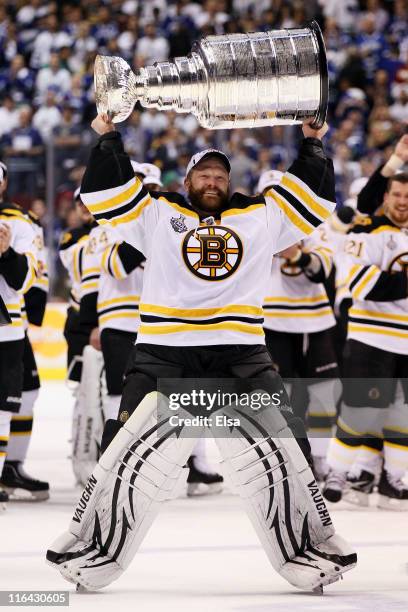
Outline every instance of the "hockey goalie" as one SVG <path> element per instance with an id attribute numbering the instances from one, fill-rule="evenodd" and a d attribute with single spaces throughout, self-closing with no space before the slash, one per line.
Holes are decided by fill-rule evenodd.
<path id="1" fill-rule="evenodd" d="M 265 281 L 274 255 L 308 235 L 331 215 L 335 205 L 334 164 L 325 154 L 321 140 L 328 128 L 315 129 L 305 123 L 298 156 L 278 184 L 264 196 L 229 195 L 231 163 L 222 151 L 210 149 L 194 154 L 187 166 L 184 184 L 188 198 L 176 193 L 147 192 L 133 171 L 119 133 L 107 116 L 98 115 L 91 126 L 101 135 L 91 154 L 81 187 L 81 198 L 99 224 L 113 227 L 120 237 L 144 254 L 147 261 L 139 307 L 141 325 L 127 368 L 118 419 L 107 419 L 102 438 L 102 455 L 87 484 L 75 510 L 68 532 L 53 544 L 47 554 L 47 560 L 67 579 L 91 591 L 109 585 L 127 568 L 164 500 L 173 498 L 185 480 L 185 464 L 198 437 L 203 434 L 196 426 L 194 434 L 173 423 L 165 411 L 166 397 L 158 394 L 158 381 L 165 379 L 232 379 L 236 381 L 254 380 L 270 397 L 279 394 L 281 411 L 271 406 L 243 415 L 233 403 L 217 408 L 236 425 L 214 435 L 225 464 L 225 470 L 239 494 L 273 567 L 294 586 L 306 590 L 321 589 L 355 566 L 357 558 L 350 546 L 337 535 L 308 463 L 310 448 L 303 426 L 292 414 L 283 386 L 264 343 L 262 303 Z"/>

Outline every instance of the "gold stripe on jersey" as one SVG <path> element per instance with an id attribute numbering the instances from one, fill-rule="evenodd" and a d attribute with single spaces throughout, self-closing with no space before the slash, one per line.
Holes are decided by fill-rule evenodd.
<path id="1" fill-rule="evenodd" d="M 98 219 L 98 223 L 101 225 L 109 225 L 115 227 L 119 225 L 128 223 L 133 221 L 137 219 L 142 213 L 145 208 L 152 203 L 152 199 L 148 193 L 143 199 L 139 202 L 135 204 L 135 208 L 130 213 L 119 216 L 120 212 L 118 210 L 117 215 L 112 219 Z"/>
<path id="2" fill-rule="evenodd" d="M 350 307 L 349 314 L 352 315 L 363 316 L 371 318 L 378 318 L 391 321 L 401 321 L 407 323 L 408 327 L 408 315 L 402 315 L 390 313 L 385 313 L 364 309 L 359 309 L 354 307 Z"/>
<path id="3" fill-rule="evenodd" d="M 35 286 L 39 285 L 41 288 L 48 289 L 49 287 L 49 279 L 45 277 L 43 277 L 37 279 L 34 284 Z"/>
<path id="4" fill-rule="evenodd" d="M 123 279 L 126 275 L 121 272 L 120 260 L 118 261 L 112 259 L 114 253 L 118 254 L 117 253 L 119 247 L 119 243 L 117 243 L 108 246 L 104 251 L 102 255 L 101 264 L 101 269 L 106 273 L 115 278 L 119 280 Z"/>
<path id="5" fill-rule="evenodd" d="M 182 318 L 195 317 L 207 317 L 217 316 L 230 313 L 237 314 L 241 314 L 257 316 L 262 316 L 263 312 L 262 308 L 248 305 L 237 305 L 233 304 L 228 306 L 216 308 L 206 308 L 180 309 L 173 307 L 168 307 L 152 304 L 140 303 L 140 309 L 145 315 L 150 313 L 184 317 Z"/>
<path id="6" fill-rule="evenodd" d="M 182 214 L 193 218 L 198 219 L 199 217 L 198 213 L 195 212 L 180 205 L 170 201 L 164 196 L 160 196 L 158 199 L 159 201 L 163 201 L 174 209 L 178 212 L 182 213 Z"/>
<path id="7" fill-rule="evenodd" d="M 108 306 L 115 304 L 125 303 L 128 302 L 137 304 L 140 300 L 140 296 L 135 296 L 131 295 L 133 296 L 123 296 L 115 298 L 110 299 L 102 302 L 98 302 L 98 309 L 102 309 Z"/>
<path id="8" fill-rule="evenodd" d="M 99 274 L 100 272 L 100 268 L 98 267 L 95 267 L 91 268 L 83 269 L 82 276 L 85 277 L 92 274 Z"/>
<path id="9" fill-rule="evenodd" d="M 352 280 L 363 267 L 361 264 L 353 264 L 346 278 L 347 279 L 341 280 L 341 281 L 340 285 L 335 285 L 338 286 L 348 286 Z"/>
<path id="10" fill-rule="evenodd" d="M 279 302 L 283 303 L 287 302 L 297 304 L 309 303 L 313 303 L 321 301 L 325 301 L 327 304 L 327 294 L 318 294 L 320 295 L 302 298 L 283 296 L 277 296 L 269 297 L 265 298 L 264 302 Z"/>
<path id="11" fill-rule="evenodd" d="M 73 272 L 74 280 L 78 283 L 80 283 L 81 279 L 80 271 L 79 266 L 79 262 L 80 254 L 82 247 L 74 249 L 73 262 Z"/>
<path id="12" fill-rule="evenodd" d="M 128 319 L 130 318 L 139 319 L 139 313 L 137 312 L 127 310 L 125 305 L 121 310 L 110 313 L 107 313 L 103 315 L 99 315 L 98 318 L 100 324 L 105 324 L 109 321 L 115 319 L 119 319 L 123 318 Z"/>
<path id="13" fill-rule="evenodd" d="M 19 328 L 23 326 L 23 323 L 21 309 L 21 304 L 10 303 L 6 303 L 5 305 L 9 314 L 11 319 L 11 323 L 5 327 L 10 327 Z M 21 301 L 24 301 L 21 296 Z"/>
<path id="14" fill-rule="evenodd" d="M 103 252 L 101 260 L 101 269 L 105 271 L 106 272 L 108 272 L 107 265 L 107 261 L 108 257 L 110 254 L 113 247 L 112 246 L 108 246 Z"/>
<path id="15" fill-rule="evenodd" d="M 359 325 L 349 321 L 348 328 L 348 332 L 359 332 L 375 334 L 383 335 L 397 338 L 408 339 L 408 331 L 407 333 L 395 331 L 396 330 L 385 329 L 374 322 L 372 325 Z"/>
<path id="16" fill-rule="evenodd" d="M 310 190 L 306 184 L 297 177 L 287 172 L 283 177 L 280 184 L 292 192 L 301 202 L 305 206 L 322 220 L 325 220 L 330 217 L 332 213 L 323 205 L 319 201 L 323 203 L 332 205 L 332 203 L 320 198 Z"/>
<path id="17" fill-rule="evenodd" d="M 81 198 L 83 198 L 89 211 L 94 215 L 103 213 L 116 208 L 120 205 L 124 205 L 130 203 L 142 189 L 142 185 L 140 181 L 133 176 L 127 183 L 118 187 L 112 189 L 108 189 L 94 193 L 81 194 Z M 102 202 L 100 198 L 104 198 Z"/>
<path id="18" fill-rule="evenodd" d="M 387 225 L 383 225 L 379 227 L 370 232 L 370 234 L 377 234 L 388 231 L 389 232 L 390 231 L 398 233 L 401 232 L 401 228 L 400 228 L 393 226 Z"/>
<path id="19" fill-rule="evenodd" d="M 32 226 L 32 222 L 20 211 L 12 209 L 2 209 L 0 213 L 0 220 L 5 221 L 7 221 L 11 219 L 16 218 L 27 223 L 31 226 Z"/>
<path id="20" fill-rule="evenodd" d="M 25 253 L 28 260 L 28 270 L 23 284 L 20 290 L 21 293 L 26 293 L 31 287 L 34 283 L 37 277 L 36 274 L 37 268 L 36 261 L 34 257 L 31 253 Z"/>
<path id="21" fill-rule="evenodd" d="M 277 204 L 287 218 L 297 227 L 305 234 L 309 235 L 313 232 L 315 228 L 304 221 L 295 211 L 288 203 L 278 196 L 273 190 L 267 192 L 266 196 L 272 198 Z"/>
<path id="22" fill-rule="evenodd" d="M 318 247 L 314 248 L 308 252 L 316 254 L 319 258 L 322 264 L 326 279 L 329 276 L 332 269 L 332 258 L 333 254 L 332 250 L 323 246 Z"/>
<path id="23" fill-rule="evenodd" d="M 298 317 L 307 318 L 312 318 L 321 317 L 327 315 L 333 314 L 331 307 L 327 308 L 318 309 L 312 312 L 299 309 L 293 312 L 289 312 L 282 310 L 277 309 L 272 311 L 264 310 L 264 317 L 275 318 L 300 318 Z"/>
<path id="24" fill-rule="evenodd" d="M 118 243 L 114 245 L 110 255 L 111 268 L 113 272 L 114 277 L 120 280 L 126 278 L 127 275 L 118 254 L 118 251 L 120 244 Z"/>
<path id="25" fill-rule="evenodd" d="M 252 212 L 257 209 L 260 208 L 264 208 L 266 204 L 262 203 L 260 204 L 254 204 L 250 205 L 245 208 L 241 209 L 236 208 L 232 208 L 222 212 L 221 215 L 221 219 L 225 217 L 231 216 L 248 213 L 248 212 Z"/>
<path id="26" fill-rule="evenodd" d="M 84 292 L 92 292 L 97 291 L 98 287 L 98 281 L 96 280 L 97 281 L 82 282 L 81 285 L 81 291 Z"/>
<path id="27" fill-rule="evenodd" d="M 393 448 L 396 448 L 401 450 L 408 451 L 408 450 L 407 446 L 403 444 L 399 444 L 395 442 L 392 442 L 388 440 L 384 440 L 384 444 L 385 446 L 389 446 Z M 404 465 L 405 467 L 405 463 L 404 461 Z"/>
<path id="28" fill-rule="evenodd" d="M 353 280 L 350 284 L 350 289 L 353 299 L 363 299 L 367 292 L 363 296 L 362 293 L 363 291 L 374 277 L 376 281 L 380 274 L 380 270 L 375 266 L 373 265 L 368 267 L 361 279 L 352 287 Z"/>
<path id="29" fill-rule="evenodd" d="M 195 331 L 207 332 L 212 331 L 225 330 L 257 335 L 264 336 L 264 333 L 261 325 L 257 325 L 231 322 L 222 322 L 224 323 L 219 323 L 200 325 L 196 325 L 192 323 L 184 324 L 161 325 L 155 324 L 144 324 L 142 323 L 139 329 L 139 333 L 149 335 L 162 335 Z"/>

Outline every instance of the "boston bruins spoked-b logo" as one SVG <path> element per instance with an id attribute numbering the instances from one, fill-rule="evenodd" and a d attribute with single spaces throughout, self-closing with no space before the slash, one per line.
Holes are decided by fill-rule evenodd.
<path id="1" fill-rule="evenodd" d="M 189 270 L 196 276 L 204 280 L 213 281 L 224 280 L 233 274 L 238 268 L 242 259 L 243 249 L 242 243 L 240 238 L 234 231 L 229 228 L 218 225 L 212 226 L 199 227 L 187 233 L 182 244 L 182 253 L 184 261 Z"/>
<path id="2" fill-rule="evenodd" d="M 295 265 L 291 265 L 284 260 L 281 264 L 281 271 L 283 275 L 288 276 L 294 277 L 303 274 L 303 269 Z"/>
<path id="3" fill-rule="evenodd" d="M 408 271 L 408 252 L 405 252 L 401 253 L 393 259 L 389 266 L 389 271 L 392 272 Z"/>

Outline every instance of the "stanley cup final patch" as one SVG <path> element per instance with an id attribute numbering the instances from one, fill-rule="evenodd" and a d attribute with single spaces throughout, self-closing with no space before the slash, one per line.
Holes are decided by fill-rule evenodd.
<path id="1" fill-rule="evenodd" d="M 180 233 L 186 232 L 188 228 L 184 222 L 186 217 L 181 214 L 180 214 L 179 218 L 171 217 L 170 222 L 172 227 L 175 232 Z"/>

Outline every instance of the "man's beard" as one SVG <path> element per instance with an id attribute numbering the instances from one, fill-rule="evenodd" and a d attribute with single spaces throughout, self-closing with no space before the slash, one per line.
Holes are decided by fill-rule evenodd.
<path id="1" fill-rule="evenodd" d="M 400 227 L 407 227 L 408 225 L 408 216 L 407 212 L 398 211 L 394 211 L 388 215 L 391 220 L 396 225 Z"/>
<path id="2" fill-rule="evenodd" d="M 208 189 L 195 189 L 190 187 L 188 194 L 192 207 L 196 210 L 200 212 L 201 211 L 205 213 L 217 212 L 226 208 L 228 204 L 229 200 L 228 193 L 224 193 L 217 188 L 213 188 L 212 191 L 216 192 L 218 197 L 216 206 L 210 207 L 207 204 L 203 199 L 205 193 Z M 214 198 L 212 198 L 212 202 L 214 202 Z"/>

